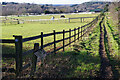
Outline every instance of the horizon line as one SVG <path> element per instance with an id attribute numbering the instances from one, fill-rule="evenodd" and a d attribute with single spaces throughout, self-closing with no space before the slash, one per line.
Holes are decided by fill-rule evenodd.
<path id="1" fill-rule="evenodd" d="M 39 3 L 31 2 L 33 3 L 25 2 L 20 2 L 10 1 L 10 2 L 6 1 L 2 1 L 0 2 L 2 5 L 2 2 L 11 3 L 12 2 L 17 3 L 22 3 L 20 4 L 25 3 L 34 4 L 38 4 L 45 5 L 43 4 L 56 5 L 71 5 L 80 4 L 88 2 L 113 2 L 111 1 L 103 1 L 99 0 L 101 1 L 88 1 L 80 3 L 72 3 L 74 4 L 70 3 L 72 4 L 68 3 L 62 3 L 64 4 L 58 3 L 53 3 L 55 4 L 47 3 Z"/>

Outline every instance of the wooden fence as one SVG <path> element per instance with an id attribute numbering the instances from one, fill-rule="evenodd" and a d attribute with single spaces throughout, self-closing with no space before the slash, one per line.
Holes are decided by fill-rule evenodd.
<path id="1" fill-rule="evenodd" d="M 56 32 L 55 30 L 51 33 L 47 34 L 43 34 L 43 32 L 41 32 L 41 35 L 31 37 L 25 38 L 23 40 L 22 36 L 14 36 L 16 35 L 12 36 L 16 39 L 1 39 L 0 42 L 2 41 L 2 43 L 14 43 L 15 45 L 15 53 L 17 54 L 4 54 L 1 56 L 6 57 L 11 57 L 15 58 L 16 64 L 16 76 L 20 76 L 18 75 L 22 72 L 21 71 L 31 66 L 31 76 L 33 75 L 36 69 L 37 57 L 34 53 L 38 51 L 39 50 L 41 50 L 48 46 L 52 45 L 53 43 L 54 47 L 53 51 L 49 52 L 52 53 L 57 53 L 55 52 L 61 49 L 63 49 L 63 51 L 66 49 L 64 48 L 77 40 L 81 39 L 79 38 L 83 39 L 82 38 L 89 30 L 92 26 L 96 24 L 98 20 L 101 16 L 100 14 L 99 16 L 97 16 L 94 20 L 87 24 L 83 26 L 76 28 L 72 29 L 72 30 L 70 29 L 67 31 L 64 30 L 60 32 Z M 23 53 L 22 50 L 23 50 L 23 46 L 22 48 L 24 42 L 30 41 L 33 40 L 38 39 L 40 38 L 41 40 L 41 44 L 39 47 L 39 43 L 35 43 L 34 45 L 34 49 L 32 49 Z M 23 63 L 22 58 L 25 56 L 30 54 L 31 52 L 32 54 L 32 61 L 31 59 L 32 64 L 30 63 L 29 63 L 24 66 L 23 67 Z M 53 41 L 54 39 L 54 41 L 50 43 L 44 44 L 43 43 L 45 37 L 49 37 L 47 36 L 54 36 Z M 63 46 L 59 47 L 61 48 L 56 48 L 56 43 L 58 43 L 59 42 L 63 42 Z M 58 40 L 56 40 L 56 35 L 58 35 L 59 34 L 63 34 L 62 39 Z M 68 33 L 69 33 L 69 37 L 65 38 L 65 34 Z M 65 40 L 69 40 L 69 43 L 65 45 Z M 74 32 L 74 35 L 71 35 L 71 32 Z M 72 42 L 71 38 L 73 38 L 74 36 L 74 40 Z"/>
<path id="2" fill-rule="evenodd" d="M 45 24 L 48 23 L 53 23 L 57 22 L 58 23 L 62 22 L 63 24 L 63 22 L 67 23 L 71 23 L 72 21 L 70 20 L 77 19 L 81 19 L 77 21 L 82 22 L 84 22 L 84 19 L 93 18 L 97 17 L 95 16 L 91 17 L 81 17 L 67 18 L 56 18 L 52 20 L 53 19 L 36 19 L 30 20 L 32 19 L 27 20 L 27 19 L 22 21 L 27 22 L 39 22 L 44 24 L 45 22 Z"/>
<path id="3" fill-rule="evenodd" d="M 75 19 L 80 19 L 81 22 L 84 22 L 84 19 L 87 18 L 95 18 L 97 16 L 92 16 L 94 17 L 78 17 L 72 18 L 68 18 L 69 21 L 68 21 L 70 24 L 70 20 Z"/>
<path id="4" fill-rule="evenodd" d="M 6 25 L 17 24 L 23 24 L 24 22 L 25 21 L 14 18 L 10 18 L 4 17 L 6 18 L 2 17 L 0 20 L 2 21 L 2 25 Z"/>
<path id="5" fill-rule="evenodd" d="M 68 23 L 72 23 L 72 20 L 75 19 L 79 19 L 81 20 L 77 20 L 82 23 L 82 22 L 86 21 L 83 19 L 93 18 L 97 17 L 95 16 L 91 17 L 81 17 L 67 18 L 55 18 L 54 20 L 48 19 L 32 19 L 34 20 L 30 19 L 29 20 L 27 19 L 23 19 L 25 20 L 12 18 L 8 19 L 3 19 L 2 21 L 2 25 L 6 25 L 19 24 L 23 24 L 29 22 L 27 23 L 32 22 L 40 22 L 42 24 L 50 23 L 48 24 L 53 23 L 64 23 L 62 22 Z M 76 21 L 75 20 L 75 22 L 76 22 Z"/>

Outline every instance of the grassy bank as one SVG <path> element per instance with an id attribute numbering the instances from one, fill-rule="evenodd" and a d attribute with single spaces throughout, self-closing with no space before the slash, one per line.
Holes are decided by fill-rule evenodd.
<path id="1" fill-rule="evenodd" d="M 119 47 L 117 41 L 117 37 L 116 39 L 114 38 L 118 36 L 114 36 L 115 33 L 119 33 L 117 31 L 113 31 L 115 30 L 115 25 L 114 27 L 109 24 L 108 25 L 108 20 L 109 19 L 105 18 L 105 24 L 107 33 L 105 39 L 105 45 L 107 54 L 110 61 L 111 66 L 112 64 L 113 75 L 115 79 L 116 79 L 120 78 L 119 76 L 120 72 L 120 68 L 119 65 L 120 67 L 119 63 L 120 65 L 120 60 Z"/>
<path id="2" fill-rule="evenodd" d="M 43 78 L 47 77 L 66 78 L 74 77 L 79 78 L 94 78 L 99 76 L 100 61 L 99 52 L 99 39 L 100 33 L 99 29 L 100 29 L 98 25 L 97 26 L 92 32 L 88 33 L 90 34 L 86 37 L 88 38 L 83 38 L 83 40 L 81 41 L 79 41 L 71 46 L 72 49 L 68 49 L 70 50 L 63 52 L 65 53 L 61 52 L 58 52 L 56 55 L 52 54 L 47 56 L 42 66 L 40 67 L 39 68 L 35 75 L 35 77 Z"/>
<path id="3" fill-rule="evenodd" d="M 39 70 L 43 70 L 46 65 L 45 64 L 52 65 L 52 67 L 49 67 L 49 70 L 53 70 L 51 69 L 54 68 L 54 65 L 58 65 L 57 67 L 61 66 L 65 66 L 68 67 L 65 65 L 61 65 L 64 64 L 64 61 L 66 62 L 68 61 L 68 64 L 69 68 L 68 72 L 70 71 L 70 73 L 68 73 L 67 74 L 65 70 L 65 72 L 66 76 L 62 76 L 65 77 L 77 77 L 81 76 L 81 78 L 88 77 L 96 77 L 98 75 L 99 67 L 100 66 L 98 53 L 99 43 L 99 35 L 98 33 L 99 27 L 97 26 L 94 31 L 89 34 L 89 39 L 87 40 L 83 40 L 82 42 L 78 42 L 79 45 L 83 45 L 85 43 L 86 46 L 83 46 L 83 49 L 79 52 L 73 51 L 73 47 L 69 47 L 65 48 L 65 53 L 59 51 L 57 55 L 56 53 L 56 56 L 52 55 L 48 55 L 46 58 L 46 61 L 44 65 L 45 66 L 40 68 L 43 68 Z M 52 30 L 61 31 L 64 29 L 67 30 L 76 28 L 81 26 L 87 23 L 68 23 L 56 24 L 58 23 L 52 24 L 48 24 L 30 23 L 26 23 L 24 24 L 12 25 L 2 26 L 3 31 L 3 35 L 2 33 L 4 39 L 13 39 L 12 35 L 22 35 L 23 37 L 24 38 L 39 35 L 42 30 L 45 33 L 49 33 L 54 31 Z M 2 44 L 3 46 L 3 54 L 5 53 L 10 54 L 14 54 L 15 52 L 14 45 L 12 44 Z M 34 43 L 40 43 L 40 39 L 36 39 L 38 40 L 35 40 L 23 43 L 23 52 L 30 49 L 33 49 Z M 13 60 L 14 59 L 3 59 L 3 67 L 8 67 L 6 68 L 15 67 Z M 53 36 L 45 38 L 44 39 L 44 44 L 48 43 L 53 41 Z M 26 59 L 23 63 L 29 62 L 29 58 L 33 58 L 30 56 L 29 57 L 23 58 L 23 60 Z M 63 69 L 59 71 L 61 72 L 55 73 L 56 74 L 60 73 L 61 76 L 64 71 L 64 69 L 67 69 L 62 67 L 59 68 Z M 62 33 L 61 35 L 57 35 L 57 40 L 60 39 L 62 39 Z M 64 60 L 62 61 L 60 61 L 61 62 L 59 66 L 59 61 L 58 59 L 58 62 L 56 62 L 58 58 L 62 58 L 60 60 Z M 45 49 L 45 50 L 50 49 L 54 46 L 53 45 L 46 48 Z M 62 42 L 57 44 L 57 48 L 59 46 L 62 46 Z M 68 37 L 69 34 L 66 34 L 65 37 Z M 67 41 L 65 41 L 65 44 L 69 42 Z M 67 59 L 66 59 L 69 55 L 70 57 Z M 76 74 L 71 74 L 71 73 L 75 73 Z M 74 33 L 73 31 L 72 36 Z M 43 73 L 41 71 L 39 72 Z M 93 60 L 91 59 L 94 58 Z M 54 63 L 56 64 L 51 64 Z M 74 39 L 73 37 L 72 39 Z M 38 73 L 37 75 L 39 75 Z M 73 66 L 74 65 L 76 66 Z M 51 71 L 50 72 L 51 74 Z"/>

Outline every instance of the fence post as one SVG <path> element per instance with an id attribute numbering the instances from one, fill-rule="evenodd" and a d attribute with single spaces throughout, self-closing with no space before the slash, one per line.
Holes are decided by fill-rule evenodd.
<path id="1" fill-rule="evenodd" d="M 55 35 L 55 30 L 53 30 L 54 36 L 54 52 L 56 55 L 56 35 L 55 37 L 56 33 Z"/>
<path id="2" fill-rule="evenodd" d="M 74 41 L 76 41 L 76 28 L 74 28 Z"/>
<path id="3" fill-rule="evenodd" d="M 34 53 L 38 51 L 39 49 L 39 43 L 35 43 L 34 46 L 34 50 L 32 54 L 32 61 L 31 72 L 30 76 L 33 77 L 34 73 L 36 70 L 37 58 L 37 57 Z"/>
<path id="4" fill-rule="evenodd" d="M 41 51 L 43 48 L 43 32 L 41 32 Z"/>
<path id="5" fill-rule="evenodd" d="M 79 31 L 80 27 L 78 27 L 78 41 L 79 39 Z"/>
<path id="6" fill-rule="evenodd" d="M 82 25 L 81 27 L 81 41 L 82 39 Z"/>
<path id="7" fill-rule="evenodd" d="M 69 29 L 69 46 L 70 48 L 71 40 L 71 29 Z"/>
<path id="8" fill-rule="evenodd" d="M 81 19 L 81 24 L 82 22 L 82 17 Z"/>
<path id="9" fill-rule="evenodd" d="M 14 38 L 15 36 L 15 47 L 16 59 L 15 57 L 16 65 L 16 77 L 19 76 L 20 73 L 22 69 L 22 36 L 17 36 L 13 35 Z"/>
<path id="10" fill-rule="evenodd" d="M 70 17 L 69 19 L 69 24 L 70 22 Z"/>
<path id="11" fill-rule="evenodd" d="M 64 50 L 64 42 L 65 34 L 65 30 L 63 30 L 63 52 Z"/>
<path id="12" fill-rule="evenodd" d="M 93 21 L 90 26 L 92 27 L 93 25 Z"/>

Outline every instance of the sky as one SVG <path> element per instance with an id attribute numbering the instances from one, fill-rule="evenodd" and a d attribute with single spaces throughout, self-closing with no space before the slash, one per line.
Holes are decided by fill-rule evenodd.
<path id="1" fill-rule="evenodd" d="M 87 2 L 92 0 L 2 0 L 2 2 L 36 3 L 35 4 L 80 4 L 84 2 Z M 102 0 L 102 1 L 111 1 L 111 0 Z M 100 0 L 101 1 L 101 0 Z"/>

